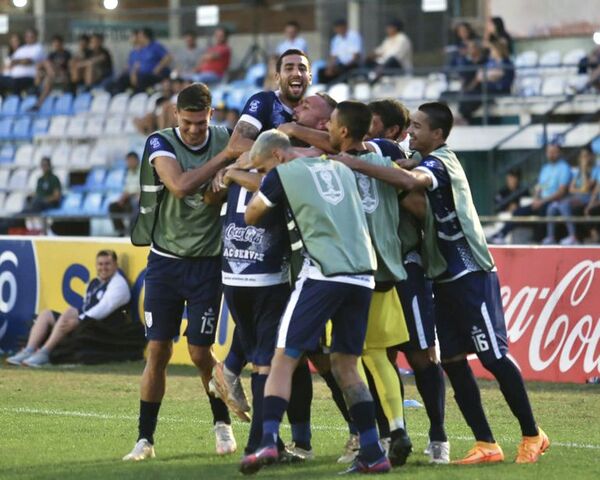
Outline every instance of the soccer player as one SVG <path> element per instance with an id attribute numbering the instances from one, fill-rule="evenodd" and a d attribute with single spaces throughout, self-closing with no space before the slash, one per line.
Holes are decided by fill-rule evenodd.
<path id="1" fill-rule="evenodd" d="M 236 451 L 236 445 L 227 408 L 223 401 L 208 394 L 214 360 L 211 347 L 214 342 L 221 292 L 220 254 L 222 249 L 219 206 L 208 204 L 207 189 L 214 174 L 225 166 L 231 153 L 226 148 L 231 135 L 225 127 L 209 126 L 211 114 L 211 93 L 205 84 L 193 84 L 182 90 L 177 97 L 176 112 L 178 126 L 153 133 L 147 138 L 141 166 L 141 187 L 140 212 L 132 233 L 132 244 L 151 245 L 145 279 L 144 315 L 148 342 L 146 366 L 142 375 L 138 441 L 133 449 L 123 460 L 143 460 L 154 456 L 154 434 L 166 383 L 166 368 L 172 353 L 173 338 L 179 335 L 184 306 L 187 306 L 188 321 L 186 331 L 190 357 L 199 370 L 212 409 L 217 453 L 226 454 Z"/>
<path id="2" fill-rule="evenodd" d="M 241 471 L 249 475 L 278 459 L 276 443 L 280 424 L 290 396 L 292 374 L 303 353 L 317 348 L 327 320 L 332 318 L 333 332 L 331 351 L 332 370 L 343 392 L 351 414 L 359 430 L 361 451 L 348 472 L 389 472 L 390 464 L 380 444 L 375 426 L 373 401 L 370 393 L 358 374 L 357 361 L 362 352 L 374 279 L 376 260 L 355 179 L 351 172 L 340 164 L 321 158 L 297 158 L 286 135 L 276 131 L 262 133 L 251 151 L 251 161 L 257 170 L 266 174 L 260 189 L 246 209 L 245 219 L 248 224 L 258 224 L 269 210 L 280 204 L 286 205 L 295 219 L 303 251 L 306 257 L 304 266 L 280 323 L 276 350 L 266 385 L 263 406 L 263 436 L 259 450 L 242 460 Z"/>
<path id="3" fill-rule="evenodd" d="M 423 159 L 418 167 L 411 171 L 374 166 L 355 158 L 343 158 L 344 163 L 357 171 L 387 181 L 404 190 L 425 190 L 434 218 L 433 224 L 425 226 L 424 245 L 427 258 L 429 275 L 434 278 L 435 318 L 441 353 L 442 365 L 453 387 L 458 405 L 476 440 L 475 445 L 458 464 L 490 463 L 503 461 L 504 453 L 495 440 L 483 409 L 479 388 L 466 358 L 468 353 L 476 353 L 483 365 L 496 379 L 508 405 L 519 422 L 523 437 L 516 456 L 516 463 L 535 463 L 550 445 L 548 437 L 536 424 L 523 380 L 518 368 L 509 358 L 505 324 L 496 269 L 474 206 L 466 176 L 458 159 L 445 143 L 454 122 L 452 114 L 447 105 L 433 102 L 421 105 L 412 115 L 409 130 L 411 137 L 410 146 L 421 153 Z"/>

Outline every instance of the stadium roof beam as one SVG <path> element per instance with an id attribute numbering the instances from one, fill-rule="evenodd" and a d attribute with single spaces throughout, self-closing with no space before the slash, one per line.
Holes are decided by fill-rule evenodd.
<path id="1" fill-rule="evenodd" d="M 169 0 L 168 2 L 169 14 L 168 18 L 169 26 L 169 39 L 178 39 L 181 35 L 181 24 L 180 15 L 179 11 L 181 7 L 181 0 Z"/>
<path id="2" fill-rule="evenodd" d="M 46 0 L 33 0 L 33 13 L 35 18 L 36 28 L 38 31 L 40 41 L 43 42 L 46 36 Z"/>

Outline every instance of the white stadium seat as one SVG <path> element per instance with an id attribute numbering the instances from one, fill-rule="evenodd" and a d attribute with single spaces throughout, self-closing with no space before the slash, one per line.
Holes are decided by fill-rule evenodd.
<path id="1" fill-rule="evenodd" d="M 108 151 L 106 146 L 102 144 L 98 143 L 92 150 L 90 154 L 89 161 L 89 166 L 104 166 L 108 165 Z"/>
<path id="2" fill-rule="evenodd" d="M 4 203 L 3 210 L 5 214 L 14 214 L 22 211 L 25 205 L 26 193 L 22 192 L 11 192 L 7 197 Z"/>
<path id="3" fill-rule="evenodd" d="M 162 92 L 155 92 L 147 98 L 145 110 L 145 113 L 148 113 L 153 112 L 156 106 L 156 101 L 163 96 Z"/>
<path id="4" fill-rule="evenodd" d="M 72 117 L 69 121 L 65 132 L 67 137 L 75 139 L 84 137 L 85 133 L 87 120 L 84 116 L 79 115 Z"/>
<path id="5" fill-rule="evenodd" d="M 308 86 L 305 97 L 306 96 L 310 96 L 315 94 L 318 92 L 326 92 L 328 87 L 324 84 L 313 84 Z"/>
<path id="6" fill-rule="evenodd" d="M 37 182 L 41 174 L 39 170 L 35 169 L 30 172 L 27 184 L 27 188 L 26 186 L 28 192 L 33 192 L 35 191 L 37 186 Z"/>
<path id="7" fill-rule="evenodd" d="M 354 85 L 353 92 L 353 98 L 358 101 L 365 102 L 369 102 L 371 99 L 371 85 L 367 82 L 362 82 Z"/>
<path id="8" fill-rule="evenodd" d="M 97 138 L 101 136 L 104 131 L 104 118 L 101 116 L 96 116 L 88 118 L 85 131 L 85 136 L 91 138 Z"/>
<path id="9" fill-rule="evenodd" d="M 538 53 L 532 50 L 528 50 L 518 54 L 515 60 L 515 67 L 518 69 L 533 68 L 537 66 L 538 60 Z"/>
<path id="10" fill-rule="evenodd" d="M 127 112 L 127 108 L 129 103 L 129 95 L 126 93 L 119 93 L 112 97 L 108 110 L 108 113 L 112 114 L 119 113 L 123 114 Z"/>
<path id="11" fill-rule="evenodd" d="M 89 169 L 90 165 L 90 144 L 81 144 L 76 146 L 72 149 L 70 158 L 69 163 L 70 168 L 75 169 Z"/>
<path id="12" fill-rule="evenodd" d="M 337 103 L 348 100 L 350 97 L 350 87 L 345 83 L 338 83 L 333 85 L 329 88 L 328 93 Z"/>
<path id="13" fill-rule="evenodd" d="M 64 136 L 70 117 L 66 116 L 54 116 L 51 120 L 49 128 L 47 134 L 49 136 L 56 137 L 60 137 Z"/>
<path id="14" fill-rule="evenodd" d="M 407 83 L 403 89 L 401 94 L 401 98 L 405 100 L 418 100 L 423 99 L 425 95 L 426 81 L 424 78 L 414 78 Z"/>
<path id="15" fill-rule="evenodd" d="M 557 50 L 551 50 L 542 54 L 539 59 L 539 67 L 557 67 L 561 65 L 561 53 Z"/>
<path id="16" fill-rule="evenodd" d="M 3 212 L 4 210 L 4 205 L 6 198 L 7 194 L 3 192 L 0 192 L 0 212 Z"/>
<path id="17" fill-rule="evenodd" d="M 127 113 L 129 116 L 136 117 L 143 117 L 146 113 L 146 107 L 148 100 L 148 96 L 145 92 L 141 92 L 132 96 L 129 102 Z"/>
<path id="18" fill-rule="evenodd" d="M 566 78 L 562 76 L 549 76 L 544 78 L 542 86 L 541 93 L 544 96 L 554 96 L 563 95 L 565 91 L 566 82 Z"/>
<path id="19" fill-rule="evenodd" d="M 580 61 L 586 56 L 585 50 L 578 48 L 569 51 L 564 54 L 562 58 L 562 66 L 577 66 Z"/>
<path id="20" fill-rule="evenodd" d="M 10 177 L 10 170 L 4 169 L 0 169 L 0 190 L 5 189 L 7 189 L 9 177 Z"/>
<path id="21" fill-rule="evenodd" d="M 48 157 L 52 158 L 52 155 L 55 148 L 52 144 L 43 144 L 37 148 L 34 153 L 34 166 L 39 166 L 42 157 Z"/>
<path id="22" fill-rule="evenodd" d="M 63 142 L 56 147 L 52 153 L 52 165 L 56 167 L 68 167 L 72 148 L 67 142 Z"/>
<path id="23" fill-rule="evenodd" d="M 116 115 L 112 115 L 106 119 L 104 130 L 104 134 L 108 136 L 109 135 L 120 135 L 123 133 L 124 125 L 124 121 L 127 117 L 124 118 L 122 115 L 118 114 Z"/>
<path id="24" fill-rule="evenodd" d="M 29 178 L 30 170 L 26 168 L 20 168 L 15 170 L 10 177 L 8 185 L 8 189 L 12 191 L 19 190 L 26 190 Z"/>
<path id="25" fill-rule="evenodd" d="M 61 184 L 62 189 L 68 188 L 69 184 L 69 171 L 65 168 L 59 168 L 54 170 L 54 173 L 58 178 Z"/>
<path id="26" fill-rule="evenodd" d="M 14 161 L 15 165 L 27 167 L 32 167 L 37 166 L 34 162 L 35 147 L 30 144 L 26 144 L 20 146 L 15 155 L 15 159 Z"/>
<path id="27" fill-rule="evenodd" d="M 97 91 L 94 95 L 90 109 L 91 114 L 99 115 L 103 115 L 107 112 L 111 97 L 109 93 L 104 91 Z"/>

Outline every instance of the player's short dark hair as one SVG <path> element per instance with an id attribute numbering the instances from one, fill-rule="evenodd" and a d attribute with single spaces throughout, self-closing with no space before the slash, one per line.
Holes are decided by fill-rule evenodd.
<path id="1" fill-rule="evenodd" d="M 40 163 L 47 163 L 49 167 L 52 167 L 51 158 L 48 156 L 42 156 L 40 160 Z"/>
<path id="2" fill-rule="evenodd" d="M 346 19 L 341 18 L 336 20 L 335 20 L 333 24 L 334 27 L 345 26 L 349 25 L 348 24 Z"/>
<path id="3" fill-rule="evenodd" d="M 207 85 L 203 83 L 194 83 L 186 87 L 178 94 L 177 101 L 177 110 L 196 112 L 205 110 L 211 107 L 212 101 L 212 95 Z"/>
<path id="4" fill-rule="evenodd" d="M 336 109 L 338 105 L 337 101 L 331 97 L 328 93 L 321 91 L 315 93 L 315 95 L 319 96 L 321 98 L 325 101 L 332 111 Z"/>
<path id="5" fill-rule="evenodd" d="M 444 139 L 448 137 L 453 126 L 453 114 L 446 104 L 439 102 L 429 102 L 419 106 L 418 110 L 426 114 L 428 118 L 429 125 L 431 130 L 440 129 L 442 130 L 442 134 Z"/>
<path id="6" fill-rule="evenodd" d="M 295 27 L 298 30 L 300 30 L 300 24 L 295 20 L 288 20 L 285 25 L 286 27 L 289 26 Z"/>
<path id="7" fill-rule="evenodd" d="M 410 121 L 410 113 L 406 106 L 396 99 L 383 99 L 370 102 L 368 106 L 373 115 L 378 115 L 386 129 L 397 125 L 402 131 L 408 128 Z"/>
<path id="8" fill-rule="evenodd" d="M 63 42 L 64 44 L 64 39 L 62 35 L 56 34 L 52 36 L 51 40 L 52 42 L 56 41 L 62 44 Z"/>
<path id="9" fill-rule="evenodd" d="M 89 42 L 90 38 L 90 35 L 86 34 L 82 34 L 78 36 L 78 41 L 82 41 Z"/>
<path id="10" fill-rule="evenodd" d="M 125 157 L 127 158 L 130 157 L 135 157 L 139 162 L 139 156 L 137 152 L 132 150 L 127 153 Z"/>
<path id="11" fill-rule="evenodd" d="M 338 103 L 337 108 L 338 114 L 337 118 L 340 125 L 346 127 L 352 139 L 362 141 L 362 140 L 368 132 L 370 128 L 372 117 L 371 111 L 367 105 L 361 102 L 353 101 L 346 101 Z"/>
<path id="12" fill-rule="evenodd" d="M 148 27 L 145 27 L 141 29 L 138 31 L 151 41 L 153 41 L 155 37 L 153 29 Z"/>
<path id="13" fill-rule="evenodd" d="M 96 258 L 100 257 L 109 256 L 113 259 L 113 261 L 117 262 L 118 258 L 116 253 L 114 250 L 108 249 L 104 249 L 102 250 L 101 250 L 97 253 Z"/>
<path id="14" fill-rule="evenodd" d="M 299 49 L 289 49 L 285 51 L 278 57 L 276 64 L 276 72 L 280 72 L 281 68 L 283 64 L 283 58 L 287 56 L 294 55 L 298 55 L 304 57 L 307 61 L 310 68 L 310 60 L 307 55 L 306 53 Z"/>
<path id="15" fill-rule="evenodd" d="M 404 31 L 404 24 L 402 20 L 398 19 L 394 19 L 389 21 L 386 23 L 386 26 L 391 26 L 395 28 L 398 32 L 400 32 Z"/>
<path id="16" fill-rule="evenodd" d="M 103 42 L 105 37 L 104 38 L 104 34 L 99 32 L 95 32 L 93 33 L 92 33 L 91 37 L 95 37 L 96 38 L 101 42 Z"/>

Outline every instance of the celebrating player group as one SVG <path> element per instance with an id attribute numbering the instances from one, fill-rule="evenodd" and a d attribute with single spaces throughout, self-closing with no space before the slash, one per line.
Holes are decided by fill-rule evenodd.
<path id="1" fill-rule="evenodd" d="M 312 383 L 308 360 L 326 382 L 337 409 L 348 425 L 348 440 L 337 462 L 347 464 L 345 473 L 384 473 L 404 464 L 413 449 L 403 408 L 403 387 L 395 362 L 402 351 L 411 367 L 430 422 L 427 452 L 431 463 L 471 464 L 501 462 L 506 458 L 486 418 L 477 383 L 466 357 L 473 352 L 495 379 L 524 436 L 516 453 L 516 463 L 535 463 L 550 445 L 548 437 L 536 423 L 522 376 L 508 355 L 506 330 L 497 275 L 472 199 L 468 181 L 458 159 L 445 143 L 453 124 L 452 112 L 442 103 L 425 103 L 411 114 L 398 100 L 386 99 L 366 104 L 353 101 L 336 102 L 325 93 L 304 96 L 311 81 L 310 61 L 302 51 L 288 49 L 277 62 L 278 91 L 262 91 L 250 97 L 234 130 L 211 125 L 211 94 L 206 84 L 192 84 L 179 94 L 175 108 L 179 127 L 158 131 L 148 137 L 142 161 L 140 210 L 132 236 L 133 244 L 150 246 L 145 283 L 144 317 L 148 342 L 146 366 L 142 375 L 137 443 L 124 460 L 143 460 L 154 456 L 155 431 L 166 384 L 166 368 L 187 306 L 187 342 L 191 359 L 198 368 L 213 414 L 217 454 L 232 454 L 237 448 L 229 411 L 251 425 L 239 471 L 249 475 L 272 463 L 308 461 L 316 456 L 311 444 Z M 474 447 L 452 463 L 444 422 L 445 400 L 444 371 L 452 386 L 455 400 L 474 437 Z M 212 351 L 222 296 L 236 325 L 231 349 L 223 363 L 217 362 Z M 247 400 L 239 377 L 245 365 L 251 366 L 251 403 Z M 291 425 L 291 442 L 285 445 L 278 432 L 285 412 Z"/>

